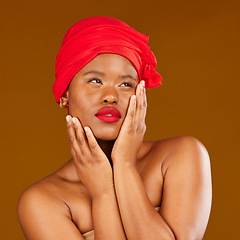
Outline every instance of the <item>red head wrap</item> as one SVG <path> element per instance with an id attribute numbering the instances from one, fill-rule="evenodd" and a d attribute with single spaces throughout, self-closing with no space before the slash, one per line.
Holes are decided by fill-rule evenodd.
<path id="1" fill-rule="evenodd" d="M 53 86 L 53 90 L 57 103 L 60 103 L 60 98 L 66 89 L 68 85 L 77 72 L 99 54 L 104 53 L 112 53 L 121 55 L 129 60 L 134 66 L 138 74 L 140 80 L 145 80 L 146 88 L 153 88 L 161 85 L 162 77 L 155 71 L 156 65 L 156 59 L 150 48 L 147 44 L 149 37 L 139 32 L 120 20 L 109 17 L 100 16 L 98 17 L 93 17 L 84 19 L 74 24 L 67 32 L 63 40 L 61 48 L 56 58 L 55 73 L 56 80 Z"/>

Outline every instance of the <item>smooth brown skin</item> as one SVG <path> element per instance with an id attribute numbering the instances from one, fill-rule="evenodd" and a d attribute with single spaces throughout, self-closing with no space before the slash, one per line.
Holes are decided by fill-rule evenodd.
<path id="1" fill-rule="evenodd" d="M 211 184 L 211 174 L 209 156 L 203 145 L 195 138 L 187 136 L 179 137 L 152 142 L 143 142 L 143 137 L 146 129 L 145 120 L 147 104 L 144 83 L 139 83 L 137 72 L 131 63 L 124 57 L 113 54 L 100 54 L 77 73 L 61 100 L 64 106 L 69 103 L 69 115 L 67 123 L 70 150 L 73 158 L 53 174 L 36 183 L 24 191 L 19 201 L 18 214 L 20 222 L 27 239 L 32 240 L 78 240 L 83 239 L 82 234 L 91 230 L 95 229 L 95 239 L 145 239 L 187 239 L 191 240 L 202 239 L 206 228 L 210 213 L 212 193 Z M 122 118 L 116 123 L 104 123 L 95 117 L 95 113 L 104 106 L 114 106 L 121 112 Z M 160 214 L 155 210 L 156 206 L 161 206 Z M 132 84 L 131 88 L 126 82 Z M 136 100 L 132 97 L 136 94 Z"/>

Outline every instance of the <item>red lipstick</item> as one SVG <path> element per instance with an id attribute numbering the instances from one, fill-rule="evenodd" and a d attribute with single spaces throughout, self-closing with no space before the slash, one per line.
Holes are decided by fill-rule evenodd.
<path id="1" fill-rule="evenodd" d="M 121 114 L 117 108 L 113 107 L 104 107 L 99 110 L 98 111 L 95 115 L 97 118 L 104 122 L 111 123 L 113 123 L 119 121 L 121 117 Z"/>

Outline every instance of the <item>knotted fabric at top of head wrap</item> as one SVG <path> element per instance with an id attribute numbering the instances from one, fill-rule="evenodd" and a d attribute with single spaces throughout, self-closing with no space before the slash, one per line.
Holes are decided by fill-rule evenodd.
<path id="1" fill-rule="evenodd" d="M 122 21 L 109 17 L 100 16 L 96 17 L 92 17 L 84 19 L 76 23 L 69 29 L 64 37 L 61 48 L 56 58 L 55 71 L 55 75 L 56 79 L 53 86 L 53 91 L 55 95 L 56 102 L 59 103 L 60 99 L 70 82 L 77 72 L 99 54 L 104 53 L 110 53 L 122 55 L 122 56 L 127 58 L 134 66 L 138 74 L 140 80 L 145 80 L 146 88 L 153 88 L 161 85 L 162 77 L 155 71 L 157 60 L 147 44 L 149 37 L 137 31 Z"/>

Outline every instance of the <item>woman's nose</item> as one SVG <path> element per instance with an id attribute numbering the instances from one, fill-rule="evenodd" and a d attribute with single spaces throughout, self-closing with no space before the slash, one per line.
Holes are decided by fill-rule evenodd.
<path id="1" fill-rule="evenodd" d="M 115 87 L 110 87 L 106 88 L 103 92 L 101 102 L 105 104 L 117 104 L 119 101 L 117 90 L 116 91 Z"/>

